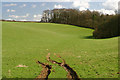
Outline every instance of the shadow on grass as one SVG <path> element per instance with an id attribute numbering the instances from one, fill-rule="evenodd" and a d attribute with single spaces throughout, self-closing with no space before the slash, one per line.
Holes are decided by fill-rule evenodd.
<path id="1" fill-rule="evenodd" d="M 85 36 L 82 38 L 87 39 L 96 39 L 92 36 Z"/>
<path id="2" fill-rule="evenodd" d="M 84 36 L 83 39 L 94 39 L 98 40 L 102 39 L 101 40 L 114 38 L 117 36 L 113 37 L 103 38 L 97 38 L 99 39 L 92 37 L 94 36 Z"/>

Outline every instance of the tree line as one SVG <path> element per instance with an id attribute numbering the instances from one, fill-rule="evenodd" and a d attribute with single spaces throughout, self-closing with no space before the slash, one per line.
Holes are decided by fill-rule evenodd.
<path id="1" fill-rule="evenodd" d="M 119 15 L 118 14 L 114 15 L 109 15 L 107 14 L 105 15 L 97 11 L 92 11 L 88 10 L 80 11 L 77 9 L 54 9 L 52 10 L 46 10 L 43 12 L 43 16 L 42 17 L 41 22 L 47 22 L 54 23 L 65 24 L 74 25 L 87 28 L 91 28 L 95 30 L 93 33 L 93 37 L 96 38 L 107 38 L 111 37 L 118 36 L 120 35 L 120 32 L 118 28 L 119 27 L 118 23 L 119 19 L 118 21 L 119 17 L 118 19 Z"/>

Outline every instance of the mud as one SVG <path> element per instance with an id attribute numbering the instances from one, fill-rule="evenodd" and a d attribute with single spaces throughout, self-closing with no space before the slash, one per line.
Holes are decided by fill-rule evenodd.
<path id="1" fill-rule="evenodd" d="M 58 62 L 54 60 L 53 61 L 50 57 L 50 53 L 48 53 L 47 57 L 46 55 L 47 61 L 48 61 L 54 64 L 57 64 L 63 68 L 67 73 L 67 75 L 66 75 L 68 80 L 81 80 L 78 76 L 76 72 L 67 64 L 66 64 L 65 60 L 61 58 L 61 56 L 55 54 L 56 56 L 62 60 L 62 62 Z M 38 77 L 34 80 L 48 80 L 48 77 L 51 72 L 51 70 L 52 66 L 48 64 L 39 62 L 38 60 L 37 63 L 37 64 L 41 64 L 42 68 L 43 68 L 40 75 L 38 75 Z"/>

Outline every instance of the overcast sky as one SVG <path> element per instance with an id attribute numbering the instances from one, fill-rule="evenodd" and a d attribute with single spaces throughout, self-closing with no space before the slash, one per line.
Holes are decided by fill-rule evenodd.
<path id="1" fill-rule="evenodd" d="M 2 19 L 12 20 L 15 19 L 13 20 L 26 21 L 40 21 L 40 20 L 42 16 L 42 12 L 47 9 L 51 9 L 49 10 L 56 8 L 60 9 L 61 8 L 75 8 L 80 10 L 80 11 L 88 9 L 92 11 L 95 10 L 101 12 L 105 14 L 115 14 L 114 10 L 118 10 L 118 1 L 120 0 L 102 0 L 98 2 L 98 0 L 52 0 L 52 2 L 49 0 L 43 0 L 45 1 L 39 0 L 29 0 L 29 3 L 28 0 L 4 0 L 4 2 L 2 2 Z"/>

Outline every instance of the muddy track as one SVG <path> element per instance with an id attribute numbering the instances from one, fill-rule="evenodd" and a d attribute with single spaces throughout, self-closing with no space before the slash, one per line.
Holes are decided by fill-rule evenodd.
<path id="1" fill-rule="evenodd" d="M 36 79 L 33 80 L 48 80 L 48 77 L 51 72 L 51 70 L 52 66 L 48 64 L 42 63 L 39 61 L 35 62 L 38 64 L 41 64 L 42 68 L 43 68 L 40 74 L 41 75 L 38 75 Z"/>
<path id="2" fill-rule="evenodd" d="M 47 61 L 48 61 L 54 64 L 57 64 L 63 68 L 64 68 L 67 73 L 67 75 L 66 75 L 69 80 L 81 80 L 78 76 L 76 72 L 67 64 L 66 63 L 64 59 L 63 59 L 59 56 L 55 54 L 56 56 L 62 60 L 62 62 L 58 62 L 54 60 L 50 59 L 50 53 L 48 53 L 47 57 L 46 55 Z M 51 72 L 51 70 L 52 66 L 48 64 L 42 63 L 38 61 L 37 60 L 37 64 L 41 64 L 43 69 L 41 72 L 40 76 L 39 74 L 38 77 L 34 80 L 42 80 L 40 79 L 44 80 L 48 80 L 48 77 Z"/>

